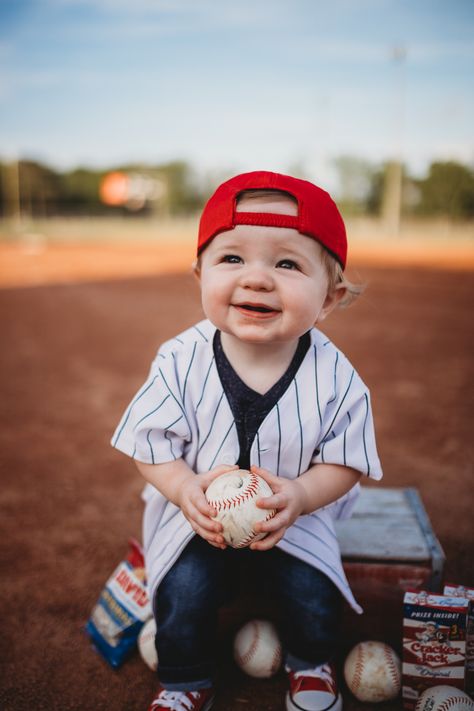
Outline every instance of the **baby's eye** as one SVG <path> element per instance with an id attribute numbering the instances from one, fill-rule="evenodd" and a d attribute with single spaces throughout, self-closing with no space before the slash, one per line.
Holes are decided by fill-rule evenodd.
<path id="1" fill-rule="evenodd" d="M 284 259 L 282 260 L 281 260 L 277 263 L 277 267 L 286 269 L 295 270 L 299 270 L 299 267 L 297 263 L 290 259 Z"/>
<path id="2" fill-rule="evenodd" d="M 239 255 L 230 254 L 228 255 L 224 255 L 222 259 L 223 262 L 228 263 L 234 264 L 241 263 L 242 261 L 241 257 L 237 256 Z"/>

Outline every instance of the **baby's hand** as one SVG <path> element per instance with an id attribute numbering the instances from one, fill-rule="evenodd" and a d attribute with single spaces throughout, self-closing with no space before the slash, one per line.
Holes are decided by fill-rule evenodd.
<path id="1" fill-rule="evenodd" d="M 305 491 L 297 479 L 293 480 L 282 477 L 276 477 L 266 470 L 252 465 L 251 470 L 266 480 L 274 493 L 270 496 L 257 500 L 257 507 L 265 509 L 276 509 L 277 513 L 269 520 L 255 524 L 255 531 L 268 533 L 262 540 L 251 543 L 250 548 L 254 550 L 267 550 L 273 547 L 283 536 L 287 528 L 300 516 L 304 509 L 305 499 Z"/>
<path id="2" fill-rule="evenodd" d="M 215 511 L 208 503 L 204 493 L 213 480 L 224 473 L 238 469 L 238 466 L 220 465 L 211 471 L 191 476 L 182 484 L 178 503 L 183 513 L 190 523 L 194 531 L 212 545 L 222 549 L 227 548 L 222 533 L 222 525 L 214 519 Z"/>

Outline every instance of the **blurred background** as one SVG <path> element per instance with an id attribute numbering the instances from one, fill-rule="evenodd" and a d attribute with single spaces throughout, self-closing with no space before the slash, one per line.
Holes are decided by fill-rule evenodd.
<path id="1" fill-rule="evenodd" d="M 311 179 L 331 192 L 339 204 L 354 240 L 427 239 L 458 244 L 473 239 L 474 201 L 474 4 L 469 0 L 418 0 L 374 0 L 318 2 L 311 0 L 241 0 L 238 4 L 203 0 L 1 0 L 0 11 L 0 243 L 20 243 L 31 254 L 57 241 L 194 240 L 196 214 L 217 183 L 237 172 L 266 168 Z M 1 275 L 8 282 L 7 268 L 9 251 Z"/>
<path id="2" fill-rule="evenodd" d="M 4 711 L 146 709 L 157 682 L 136 654 L 116 675 L 93 652 L 82 629 L 108 576 L 123 556 L 129 536 L 141 539 L 142 481 L 130 461 L 109 447 L 110 438 L 125 407 L 143 382 L 158 344 L 202 318 L 198 287 L 191 273 L 200 208 L 219 182 L 243 170 L 269 169 L 309 179 L 329 190 L 341 208 L 349 233 L 349 277 L 369 286 L 350 313 L 334 313 L 324 324 L 325 332 L 347 356 L 370 387 L 385 487 L 416 487 L 446 555 L 445 581 L 474 586 L 472 546 L 473 405 L 474 167 L 474 0 L 5 0 L 0 0 L 0 423 L 0 566 L 7 582 L 0 592 L 6 608 L 0 638 L 0 706 Z M 285 678 L 263 684 L 236 676 L 230 656 L 222 656 L 227 670 L 217 711 L 270 711 L 279 707 Z M 364 636 L 388 641 L 400 652 L 401 582 L 399 588 L 382 585 L 383 599 L 361 621 Z M 364 709 L 346 694 L 348 711 Z M 356 629 L 347 627 L 342 642 L 346 645 Z M 399 711 L 397 701 L 385 711 Z"/>

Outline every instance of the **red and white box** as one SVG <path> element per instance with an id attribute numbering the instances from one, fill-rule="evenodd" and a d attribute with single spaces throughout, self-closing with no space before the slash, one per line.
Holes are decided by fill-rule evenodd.
<path id="1" fill-rule="evenodd" d="M 466 647 L 466 655 L 467 659 L 466 666 L 467 679 L 466 690 L 474 698 L 474 588 L 467 587 L 462 585 L 451 583 L 446 583 L 442 593 L 446 596 L 450 596 L 467 598 L 470 602 L 470 609 L 468 617 Z"/>
<path id="2" fill-rule="evenodd" d="M 427 591 L 411 591 L 404 594 L 402 689 L 403 705 L 405 709 L 413 710 L 420 695 L 425 689 L 438 685 L 449 685 L 467 691 L 467 647 L 468 623 L 473 604 L 466 598 L 456 596 L 434 594 Z"/>

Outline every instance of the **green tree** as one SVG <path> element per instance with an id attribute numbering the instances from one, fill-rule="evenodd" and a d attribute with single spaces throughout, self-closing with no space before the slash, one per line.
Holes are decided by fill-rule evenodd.
<path id="1" fill-rule="evenodd" d="M 156 173 L 165 182 L 167 194 L 166 204 L 169 214 L 174 215 L 182 215 L 191 214 L 197 211 L 203 205 L 203 197 L 194 180 L 193 173 L 188 163 L 184 161 L 174 161 L 169 163 L 156 167 Z"/>
<path id="2" fill-rule="evenodd" d="M 382 208 L 388 166 L 387 162 L 383 165 L 375 167 L 372 172 L 370 186 L 365 203 L 366 212 L 372 215 L 380 215 Z"/>
<path id="3" fill-rule="evenodd" d="M 59 189 L 57 197 L 58 200 L 57 211 L 63 214 L 100 214 L 106 212 L 106 208 L 101 202 L 99 196 L 99 187 L 102 173 L 100 172 L 81 167 L 71 171 L 61 173 L 59 181 Z"/>
<path id="4" fill-rule="evenodd" d="M 59 175 L 52 169 L 35 161 L 27 160 L 21 160 L 18 165 L 18 173 L 19 199 L 21 211 L 23 215 L 45 217 L 55 213 L 59 191 Z"/>
<path id="5" fill-rule="evenodd" d="M 342 211 L 346 214 L 358 214 L 366 211 L 367 204 L 373 191 L 373 185 L 375 173 L 374 167 L 367 160 L 352 156 L 341 156 L 335 159 L 334 164 L 338 173 L 339 183 L 339 192 L 338 203 Z"/>
<path id="6" fill-rule="evenodd" d="M 427 177 L 417 182 L 419 190 L 419 203 L 416 211 L 422 214 L 445 215 L 455 219 L 474 217 L 474 171 L 466 166 L 453 161 L 447 162 L 435 162 L 431 164 Z"/>

